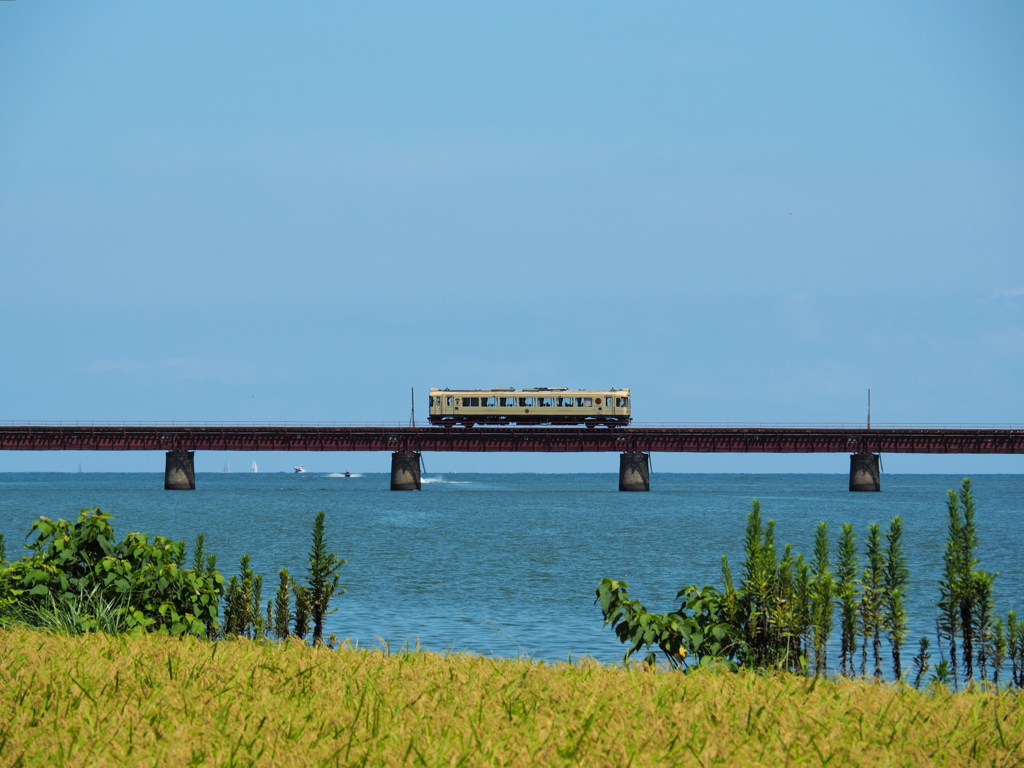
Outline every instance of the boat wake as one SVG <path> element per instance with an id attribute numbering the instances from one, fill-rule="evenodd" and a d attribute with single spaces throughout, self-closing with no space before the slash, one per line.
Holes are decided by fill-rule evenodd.
<path id="1" fill-rule="evenodd" d="M 359 478 L 364 477 L 360 474 L 354 473 L 330 473 L 324 476 L 330 478 Z"/>
<path id="2" fill-rule="evenodd" d="M 443 478 L 421 478 L 421 484 L 472 484 L 471 481 L 462 481 L 450 480 Z"/>

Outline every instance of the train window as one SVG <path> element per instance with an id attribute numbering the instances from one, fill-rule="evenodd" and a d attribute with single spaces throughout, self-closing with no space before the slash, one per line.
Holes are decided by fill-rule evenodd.
<path id="1" fill-rule="evenodd" d="M 447 406 L 450 407 L 453 405 L 453 397 L 451 396 L 447 396 Z"/>
<path id="2" fill-rule="evenodd" d="M 463 397 L 463 407 L 479 407 L 480 403 L 480 397 Z"/>
<path id="3" fill-rule="evenodd" d="M 435 399 L 432 395 L 429 398 L 429 406 L 434 408 L 435 404 Z"/>
<path id="4" fill-rule="evenodd" d="M 577 399 L 577 405 L 580 407 L 593 407 L 593 399 L 589 397 L 582 397 Z"/>
<path id="5" fill-rule="evenodd" d="M 556 407 L 574 407 L 574 399 L 571 397 L 557 397 L 556 400 Z"/>
<path id="6" fill-rule="evenodd" d="M 616 397 L 616 407 L 628 407 L 629 403 L 628 401 L 628 397 Z"/>
<path id="7" fill-rule="evenodd" d="M 516 397 L 500 397 L 499 400 L 499 405 L 503 407 L 516 407 Z"/>
<path id="8" fill-rule="evenodd" d="M 554 407 L 554 397 L 541 397 L 537 398 L 539 407 Z"/>
<path id="9" fill-rule="evenodd" d="M 498 402 L 498 398 L 495 396 L 481 398 L 483 407 L 497 407 Z"/>
<path id="10" fill-rule="evenodd" d="M 534 407 L 535 403 L 535 397 L 523 397 L 518 399 L 519 403 L 519 407 Z"/>

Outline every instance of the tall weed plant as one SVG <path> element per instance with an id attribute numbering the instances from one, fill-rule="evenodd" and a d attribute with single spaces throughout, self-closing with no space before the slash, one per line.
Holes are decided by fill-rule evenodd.
<path id="1" fill-rule="evenodd" d="M 682 588 L 677 596 L 685 598 L 679 609 L 664 614 L 652 613 L 639 601 L 630 597 L 628 583 L 603 579 L 597 587 L 597 598 L 606 622 L 627 646 L 626 659 L 644 650 L 646 663 L 667 662 L 672 668 L 691 669 L 696 665 L 790 671 L 823 676 L 829 670 L 827 650 L 838 614 L 839 642 L 838 675 L 884 676 L 883 644 L 888 643 L 892 677 L 919 686 L 929 681 L 957 688 L 963 682 L 999 682 L 1007 665 L 1010 685 L 1024 688 L 1024 624 L 1012 610 L 1003 621 L 997 614 L 993 596 L 995 574 L 978 568 L 976 509 L 970 478 L 965 478 L 959 490 L 949 490 L 947 505 L 947 535 L 937 605 L 938 662 L 933 664 L 930 638 L 920 637 L 911 673 L 905 672 L 902 651 L 908 639 L 907 595 L 911 579 L 903 542 L 903 520 L 894 516 L 884 536 L 878 523 L 869 524 L 862 554 L 858 553 L 856 533 L 849 523 L 841 527 L 833 571 L 827 524 L 821 522 L 816 529 L 813 555 L 809 564 L 787 544 L 778 554 L 774 520 L 763 521 L 759 500 L 754 500 L 747 518 L 739 587 L 734 587 L 728 563 L 723 556 L 723 592 L 711 586 Z"/>

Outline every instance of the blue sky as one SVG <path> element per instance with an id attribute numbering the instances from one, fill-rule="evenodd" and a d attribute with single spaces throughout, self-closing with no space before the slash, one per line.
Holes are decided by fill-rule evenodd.
<path id="1" fill-rule="evenodd" d="M 408 419 L 410 387 L 424 404 L 428 387 L 516 386 L 631 387 L 639 422 L 860 422 L 872 389 L 874 423 L 1024 423 L 1024 7 L 1019 2 L 785 3 L 438 2 L 149 3 L 16 0 L 0 3 L 0 254 L 4 288 L 0 311 L 0 420 L 375 421 Z M 615 455 L 531 456 L 448 454 L 426 456 L 432 471 L 616 471 Z M 656 456 L 655 470 L 847 472 L 843 456 Z M 0 453 L 0 470 L 163 470 L 156 454 Z M 1022 472 L 1024 457 L 893 457 L 884 459 L 887 471 Z M 259 459 L 262 468 L 386 471 L 387 454 L 272 454 Z M 249 465 L 246 455 L 198 454 L 200 472 Z"/>

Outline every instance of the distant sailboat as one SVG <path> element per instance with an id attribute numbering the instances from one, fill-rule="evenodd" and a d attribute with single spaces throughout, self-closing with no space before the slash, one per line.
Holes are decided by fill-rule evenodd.
<path id="1" fill-rule="evenodd" d="M 230 464 L 227 460 L 224 465 L 223 473 L 230 473 L 231 469 L 230 468 Z"/>
<path id="2" fill-rule="evenodd" d="M 77 472 L 79 473 L 83 473 L 83 466 L 81 462 L 79 462 Z"/>
<path id="3" fill-rule="evenodd" d="M 256 461 L 253 461 L 251 469 L 252 474 L 253 473 L 258 473 L 258 469 Z"/>

